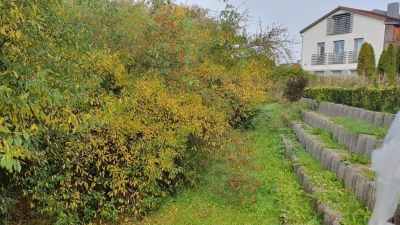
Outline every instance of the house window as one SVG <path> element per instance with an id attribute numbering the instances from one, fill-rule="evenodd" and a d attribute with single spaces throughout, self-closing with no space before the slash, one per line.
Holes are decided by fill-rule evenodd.
<path id="1" fill-rule="evenodd" d="M 323 41 L 322 43 L 318 43 L 318 53 L 317 51 L 318 56 L 323 55 L 325 52 L 325 44 Z"/>
<path id="2" fill-rule="evenodd" d="M 325 64 L 325 44 L 323 41 L 322 43 L 318 43 L 317 58 L 317 64 Z"/>
<path id="3" fill-rule="evenodd" d="M 356 38 L 358 39 L 354 39 L 354 50 L 352 56 L 352 62 L 357 62 L 358 60 L 358 56 L 361 49 L 362 43 L 363 45 L 364 39 L 362 38 Z"/>
<path id="4" fill-rule="evenodd" d="M 321 76 L 325 75 L 324 74 L 324 71 L 316 71 L 313 73 Z"/>
<path id="5" fill-rule="evenodd" d="M 352 32 L 353 14 L 349 13 L 343 13 L 345 14 L 341 14 L 335 15 L 327 19 L 327 35 L 334 35 L 339 34 L 350 33 Z"/>
<path id="6" fill-rule="evenodd" d="M 345 44 L 344 40 L 340 40 L 342 41 L 334 41 L 334 52 L 335 54 L 339 54 L 344 52 L 344 42 Z"/>
<path id="7" fill-rule="evenodd" d="M 362 38 L 356 38 L 358 39 L 354 39 L 354 52 L 358 52 L 357 53 L 360 51 L 361 47 L 362 43 L 363 45 L 364 39 Z"/>
<path id="8" fill-rule="evenodd" d="M 333 63 L 343 63 L 343 61 L 345 57 L 344 51 L 344 47 L 345 41 L 343 40 L 339 41 L 334 41 L 333 58 Z"/>

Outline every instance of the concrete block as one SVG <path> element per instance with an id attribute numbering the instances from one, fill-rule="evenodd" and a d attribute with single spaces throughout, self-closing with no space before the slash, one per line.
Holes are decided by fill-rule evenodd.
<path id="1" fill-rule="evenodd" d="M 395 117 L 395 115 L 393 114 L 384 114 L 384 120 L 383 118 L 384 122 L 384 125 L 390 125 L 393 121 Z"/>
<path id="2" fill-rule="evenodd" d="M 354 190 L 353 186 L 352 188 L 352 183 L 355 172 L 350 166 L 346 166 L 344 174 L 344 178 L 345 188 L 349 189 L 350 190 Z"/>
<path id="3" fill-rule="evenodd" d="M 321 161 L 322 151 L 323 153 L 323 147 L 320 145 L 316 145 L 316 153 L 315 158 L 319 161 Z"/>
<path id="4" fill-rule="evenodd" d="M 342 217 L 341 215 L 331 210 L 327 207 L 326 207 L 324 211 L 324 220 L 323 224 L 326 225 L 339 225 L 341 224 L 340 221 Z"/>
<path id="5" fill-rule="evenodd" d="M 330 149 L 324 148 L 325 154 L 324 160 L 322 162 L 323 167 L 327 170 L 330 170 L 332 158 L 332 152 L 334 152 Z"/>
<path id="6" fill-rule="evenodd" d="M 370 136 L 366 135 L 362 135 L 365 140 L 364 152 L 362 154 L 368 157 L 369 158 L 371 158 L 371 152 L 377 148 L 377 144 L 376 139 Z"/>
<path id="7" fill-rule="evenodd" d="M 341 116 L 344 117 L 348 117 L 349 111 L 350 108 L 348 107 L 342 107 L 342 112 Z"/>
<path id="8" fill-rule="evenodd" d="M 344 162 L 340 162 L 338 171 L 337 175 L 338 179 L 340 179 L 344 180 L 345 174 L 345 170 L 346 166 Z"/>
<path id="9" fill-rule="evenodd" d="M 364 195 L 364 191 L 365 187 L 367 184 L 367 178 L 360 174 L 357 174 L 357 183 L 355 187 L 355 193 L 358 199 L 359 199 L 366 204 L 367 203 L 366 199 Z"/>
<path id="10" fill-rule="evenodd" d="M 351 149 L 352 149 L 356 154 L 358 146 L 359 142 L 359 140 L 358 135 L 355 135 L 346 131 L 345 130 L 346 135 L 346 139 L 344 143 L 347 146 Z"/>
<path id="11" fill-rule="evenodd" d="M 340 173 L 339 172 L 339 169 L 341 161 L 341 157 L 337 154 L 335 154 L 332 158 L 331 169 L 329 170 L 336 174 Z"/>
<path id="12" fill-rule="evenodd" d="M 377 125 L 378 126 L 384 125 L 383 121 L 384 115 L 382 113 L 374 112 L 374 117 L 373 124 Z"/>
<path id="13" fill-rule="evenodd" d="M 352 186 L 351 190 L 353 190 L 355 192 L 357 190 L 357 186 L 359 181 L 359 177 L 360 175 L 362 176 L 358 171 L 358 170 L 352 167 L 350 167 L 354 172 L 353 177 L 351 183 L 351 188 Z M 360 197 L 359 199 L 361 199 Z"/>
<path id="14" fill-rule="evenodd" d="M 367 196 L 367 205 L 370 209 L 374 209 L 373 208 L 375 201 L 375 183 L 371 181 L 372 182 L 368 182 L 368 184 L 366 186 L 365 192 L 366 190 L 365 196 Z"/>

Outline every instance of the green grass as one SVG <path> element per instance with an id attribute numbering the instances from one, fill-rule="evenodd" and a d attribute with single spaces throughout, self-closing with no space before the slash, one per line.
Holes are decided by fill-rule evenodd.
<path id="1" fill-rule="evenodd" d="M 330 149 L 341 150 L 345 150 L 342 152 L 346 152 L 350 154 L 343 155 L 341 160 L 347 164 L 353 164 L 370 165 L 370 159 L 363 155 L 358 155 L 351 152 L 349 150 L 347 146 L 340 144 L 335 140 L 334 141 L 332 133 L 327 131 L 320 128 L 312 128 L 304 124 L 302 126 L 303 129 L 312 134 L 317 136 L 317 138 L 321 141 L 323 146 Z M 362 171 L 363 175 L 373 180 L 375 179 L 375 172 L 372 171 L 368 169 L 362 169 Z"/>
<path id="2" fill-rule="evenodd" d="M 292 163 L 285 158 L 284 151 L 284 144 L 281 138 L 282 133 L 293 140 L 297 140 L 291 129 L 285 126 L 280 115 L 286 109 L 278 104 L 268 104 L 263 107 L 260 114 L 254 119 L 252 129 L 240 133 L 232 131 L 230 144 L 224 147 L 223 152 L 215 154 L 209 162 L 209 166 L 202 176 L 197 188 L 179 190 L 175 196 L 167 199 L 160 209 L 144 217 L 140 220 L 136 220 L 128 215 L 122 216 L 114 224 L 152 224 L 156 225 L 219 224 L 323 224 L 323 216 L 314 212 L 310 203 L 311 196 L 302 190 L 298 178 L 294 173 Z M 298 145 L 292 151 L 299 159 L 298 163 L 302 164 L 306 173 L 312 177 L 311 182 L 323 191 L 317 197 L 323 200 L 331 202 L 334 210 L 341 212 L 344 216 L 341 224 L 350 225 L 367 224 L 370 214 L 366 206 L 357 201 L 355 195 L 344 188 L 343 181 L 339 181 L 333 173 L 325 171 L 321 166 L 302 146 Z M 237 184 L 243 178 L 245 182 Z M 248 192 L 254 189 L 252 193 Z"/>
<path id="3" fill-rule="evenodd" d="M 299 144 L 292 149 L 292 152 L 298 159 L 297 163 L 302 164 L 304 173 L 310 176 L 310 182 L 322 191 L 315 196 L 320 200 L 330 202 L 332 209 L 341 213 L 345 217 L 341 220 L 341 224 L 346 225 L 350 225 L 367 224 L 370 216 L 370 212 L 365 205 L 358 201 L 354 193 L 344 188 L 344 184 L 342 180 L 338 180 L 335 174 L 325 170 L 323 168 L 312 156 L 311 154 L 304 149 L 304 147 Z M 288 135 L 293 141 L 296 141 L 296 137 Z"/>
<path id="4" fill-rule="evenodd" d="M 389 128 L 389 126 L 377 126 L 361 120 L 355 120 L 350 118 L 340 117 L 332 117 L 331 120 L 335 123 L 340 125 L 344 127 L 349 131 L 356 134 L 362 134 L 373 135 L 377 137 L 379 139 L 383 139 L 385 136 Z"/>
<path id="5" fill-rule="evenodd" d="M 348 155 L 343 157 L 342 160 L 347 164 L 355 164 L 368 165 L 370 164 L 370 160 L 365 156 L 363 155 L 359 155 L 352 153 L 351 153 Z"/>
<path id="6" fill-rule="evenodd" d="M 294 174 L 291 162 L 284 157 L 284 145 L 280 135 L 283 132 L 292 132 L 283 125 L 281 118 L 282 107 L 278 104 L 269 104 L 262 108 L 262 112 L 254 119 L 253 128 L 242 133 L 233 132 L 231 144 L 221 153 L 214 156 L 196 188 L 180 190 L 175 197 L 168 199 L 159 210 L 143 218 L 138 224 L 177 224 L 269 224 L 323 224 L 322 215 L 317 214 L 312 208 L 309 195 L 302 190 L 298 177 Z M 122 218 L 114 224 L 132 224 L 133 219 L 128 216 Z M 238 185 L 240 176 L 246 181 Z M 234 190 L 231 185 L 235 186 Z"/>
<path id="7" fill-rule="evenodd" d="M 371 180 L 375 180 L 376 178 L 376 173 L 370 169 L 368 168 L 363 168 L 362 171 L 364 176 L 370 178 Z"/>
<path id="8" fill-rule="evenodd" d="M 294 121 L 301 121 L 302 119 L 302 113 L 301 115 L 302 110 L 308 110 L 309 108 L 309 106 L 308 105 L 304 103 L 298 102 L 292 103 L 286 102 L 281 104 L 284 105 L 284 108 L 280 109 L 283 111 L 281 113 L 286 116 L 287 116 L 288 119 Z"/>
<path id="9" fill-rule="evenodd" d="M 302 110 L 310 110 L 310 106 L 308 104 L 300 102 L 294 102 L 296 103 L 292 103 L 292 106 L 297 109 Z"/>
<path id="10" fill-rule="evenodd" d="M 332 132 L 327 131 L 321 128 L 315 127 L 308 131 L 308 132 L 312 134 L 317 136 L 317 139 L 321 141 L 322 145 L 326 148 L 332 149 L 347 150 L 349 149 L 344 145 L 339 143 L 335 140 L 334 141 Z"/>
<path id="11" fill-rule="evenodd" d="M 310 131 L 313 129 L 311 127 L 303 123 L 301 126 L 302 129 L 306 131 Z"/>

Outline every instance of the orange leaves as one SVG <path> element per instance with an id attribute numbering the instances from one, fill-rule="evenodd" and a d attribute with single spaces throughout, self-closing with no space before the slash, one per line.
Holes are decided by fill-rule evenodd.
<path id="1" fill-rule="evenodd" d="M 101 213 L 110 213 L 106 206 L 111 201 L 117 211 L 122 212 L 128 204 L 133 204 L 133 212 L 144 212 L 157 206 L 160 198 L 166 196 L 166 190 L 171 190 L 185 181 L 192 182 L 197 175 L 195 168 L 200 167 L 194 159 L 217 146 L 225 131 L 225 118 L 224 114 L 214 109 L 202 105 L 202 100 L 199 95 L 188 93 L 171 93 L 164 85 L 161 79 L 153 78 L 150 74 L 148 78 L 141 78 L 129 83 L 129 91 L 118 98 L 104 98 L 104 106 L 107 111 L 97 112 L 97 118 L 105 118 L 105 126 L 93 126 L 79 134 L 75 140 L 66 140 L 68 148 L 58 156 L 54 155 L 55 159 L 59 160 L 64 156 L 68 160 L 63 160 L 63 169 L 72 168 L 68 173 L 73 185 L 68 182 L 60 182 L 62 193 L 58 190 L 54 190 L 55 195 L 72 196 L 80 189 L 80 198 L 87 196 L 97 196 L 88 203 L 83 203 L 81 199 L 69 198 L 69 204 L 68 209 L 78 210 L 82 207 L 98 208 Z"/>
<path id="2" fill-rule="evenodd" d="M 230 144 L 228 148 L 225 152 L 226 159 L 227 159 L 230 165 L 229 169 L 225 171 L 230 177 L 226 181 L 227 183 L 226 188 L 230 189 L 232 198 L 237 198 L 240 206 L 247 207 L 256 203 L 256 198 L 259 188 L 259 180 L 251 173 L 258 165 L 254 163 L 256 158 L 258 157 L 253 151 L 252 139 L 243 133 L 234 131 L 230 134 L 235 134 L 230 140 Z"/>
<path id="3" fill-rule="evenodd" d="M 8 113 L 11 126 L 1 124 L 0 129 L 10 136 L 8 145 L 17 154 L 26 145 L 34 149 L 28 171 L 22 181 L 39 210 L 55 217 L 58 223 L 75 224 L 88 222 L 94 217 L 112 219 L 125 210 L 140 214 L 160 205 L 160 199 L 180 185 L 195 183 L 201 169 L 211 152 L 219 150 L 226 140 L 227 129 L 244 123 L 267 97 L 268 83 L 263 75 L 268 69 L 255 62 L 233 58 L 229 45 L 239 39 L 233 31 L 222 30 L 217 22 L 207 16 L 206 11 L 189 9 L 181 6 L 161 7 L 155 10 L 141 3 L 114 1 L 109 4 L 95 1 L 91 4 L 83 4 L 67 1 L 58 1 L 61 6 L 53 11 L 65 10 L 59 18 L 55 16 L 52 24 L 46 24 L 46 29 L 57 28 L 53 30 L 41 30 L 50 34 L 39 40 L 31 56 L 33 61 L 29 58 L 8 71 L 16 71 L 17 77 L 6 71 L 16 85 L 34 75 L 31 81 L 16 94 L 17 104 L 12 104 L 10 96 L 3 96 L 4 107 L 0 107 L 2 115 Z M 246 148 L 242 147 L 229 157 L 233 166 L 241 166 L 247 164 Z M 231 180 L 235 190 L 256 193 L 244 185 L 244 180 L 253 183 L 252 178 L 238 173 L 241 180 Z M 68 31 L 67 40 L 63 40 L 64 32 L 58 33 L 64 20 L 73 25 Z M 49 41 L 46 49 L 39 49 L 42 40 Z M 21 65 L 32 66 L 32 71 L 24 71 Z M 14 33 L 15 37 L 22 41 L 24 34 Z M 243 202 L 253 203 L 243 193 Z M 48 66 L 55 72 L 43 73 Z M 75 25 L 89 30 L 75 30 Z M 2 91 L 11 96 L 14 89 L 10 88 L 10 92 Z M 31 48 L 18 48 L 23 52 Z M 37 2 L 48 2 L 43 0 L 33 0 Z M 82 41 L 85 48 L 80 49 Z M 22 121 L 27 123 L 19 127 Z M 233 144 L 239 144 L 238 138 Z"/>

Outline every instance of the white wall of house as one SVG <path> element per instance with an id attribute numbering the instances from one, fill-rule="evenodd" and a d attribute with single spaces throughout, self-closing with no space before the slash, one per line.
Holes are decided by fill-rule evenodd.
<path id="1" fill-rule="evenodd" d="M 376 60 L 376 64 L 383 49 L 384 41 L 384 35 L 385 29 L 384 20 L 374 18 L 355 13 L 353 15 L 353 25 L 352 32 L 350 33 L 334 35 L 326 35 L 327 25 L 327 18 L 305 31 L 302 35 L 302 60 L 301 60 L 303 69 L 321 74 L 324 70 L 326 74 L 336 74 L 340 71 L 341 75 L 345 72 L 356 70 L 357 63 L 350 62 L 349 58 L 345 64 L 311 65 L 311 60 L 312 54 L 317 54 L 318 43 L 325 42 L 325 53 L 333 53 L 334 45 L 334 41 L 344 40 L 344 52 L 354 51 L 354 39 L 363 38 L 366 42 L 371 43 L 374 49 Z M 340 10 L 329 16 L 345 13 L 348 11 Z"/>

